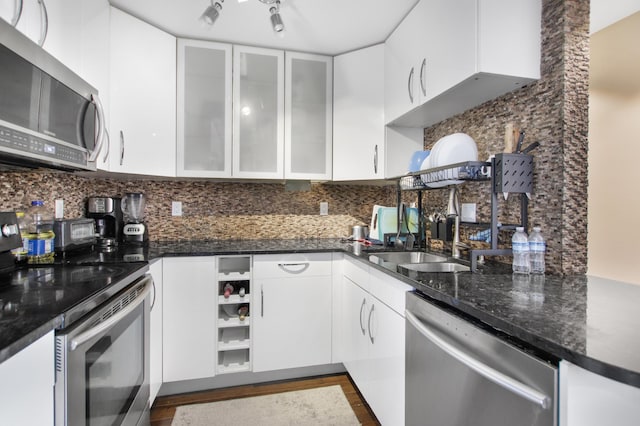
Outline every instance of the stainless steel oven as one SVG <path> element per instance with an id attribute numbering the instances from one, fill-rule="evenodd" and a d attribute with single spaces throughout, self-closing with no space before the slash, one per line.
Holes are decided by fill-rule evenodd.
<path id="1" fill-rule="evenodd" d="M 114 425 L 140 425 L 149 423 L 149 332 L 150 292 L 153 286 L 151 275 L 145 275 L 68 328 L 60 330 L 56 335 L 55 425 L 89 425 L 93 426 Z"/>

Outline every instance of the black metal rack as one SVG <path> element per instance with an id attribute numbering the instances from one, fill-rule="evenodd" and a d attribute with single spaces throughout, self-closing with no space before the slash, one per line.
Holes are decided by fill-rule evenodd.
<path id="1" fill-rule="evenodd" d="M 528 228 L 528 201 L 533 188 L 533 157 L 527 154 L 502 153 L 495 155 L 490 162 L 466 162 L 414 172 L 393 179 L 397 180 L 397 206 L 401 205 L 402 191 L 418 191 L 419 222 L 418 227 L 418 243 L 422 244 L 422 236 L 426 235 L 423 223 L 422 200 L 422 191 L 440 189 L 470 181 L 491 181 L 491 221 L 488 225 L 491 229 L 491 236 L 490 249 L 470 249 L 471 270 L 475 272 L 479 256 L 512 256 L 511 249 L 498 249 L 498 233 L 499 229 L 507 230 L 514 229 L 518 226 Z M 499 194 L 521 194 L 520 223 L 516 225 L 503 225 L 498 228 L 498 214 Z M 478 227 L 483 224 L 473 224 Z M 397 215 L 401 214 L 400 208 Z"/>

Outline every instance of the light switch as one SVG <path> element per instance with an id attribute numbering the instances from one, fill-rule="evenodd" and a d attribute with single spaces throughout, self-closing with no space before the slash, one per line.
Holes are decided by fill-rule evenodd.
<path id="1" fill-rule="evenodd" d="M 182 202 L 178 201 L 172 201 L 172 210 L 171 212 L 172 216 L 182 216 Z"/>

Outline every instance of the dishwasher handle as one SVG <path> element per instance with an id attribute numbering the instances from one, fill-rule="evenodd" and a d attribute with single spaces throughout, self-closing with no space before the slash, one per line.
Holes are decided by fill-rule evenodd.
<path id="1" fill-rule="evenodd" d="M 510 377 L 481 362 L 465 352 L 444 340 L 434 332 L 426 327 L 416 316 L 407 310 L 405 314 L 406 319 L 426 338 L 448 354 L 479 374 L 501 387 L 528 400 L 544 409 L 549 409 L 551 406 L 551 399 L 546 395 L 529 386 Z"/>

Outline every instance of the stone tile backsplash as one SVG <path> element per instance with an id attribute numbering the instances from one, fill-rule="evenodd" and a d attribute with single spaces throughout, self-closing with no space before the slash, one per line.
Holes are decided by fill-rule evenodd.
<path id="1" fill-rule="evenodd" d="M 395 187 L 312 184 L 310 191 L 292 192 L 285 191 L 285 184 L 259 183 L 223 183 L 212 181 L 141 180 L 135 181 L 95 178 L 60 172 L 35 171 L 31 172 L 0 172 L 0 210 L 11 210 L 26 206 L 34 199 L 42 199 L 53 212 L 54 199 L 64 199 L 65 218 L 82 217 L 85 212 L 85 199 L 90 196 L 120 196 L 127 192 L 143 192 L 147 201 L 145 212 L 151 240 L 212 239 L 242 239 L 265 238 L 279 239 L 302 238 L 335 238 L 349 235 L 351 225 L 369 224 L 373 204 L 395 205 Z M 183 216 L 171 217 L 171 201 L 182 201 Z M 329 202 L 329 216 L 319 216 L 319 205 L 321 201 Z"/>

